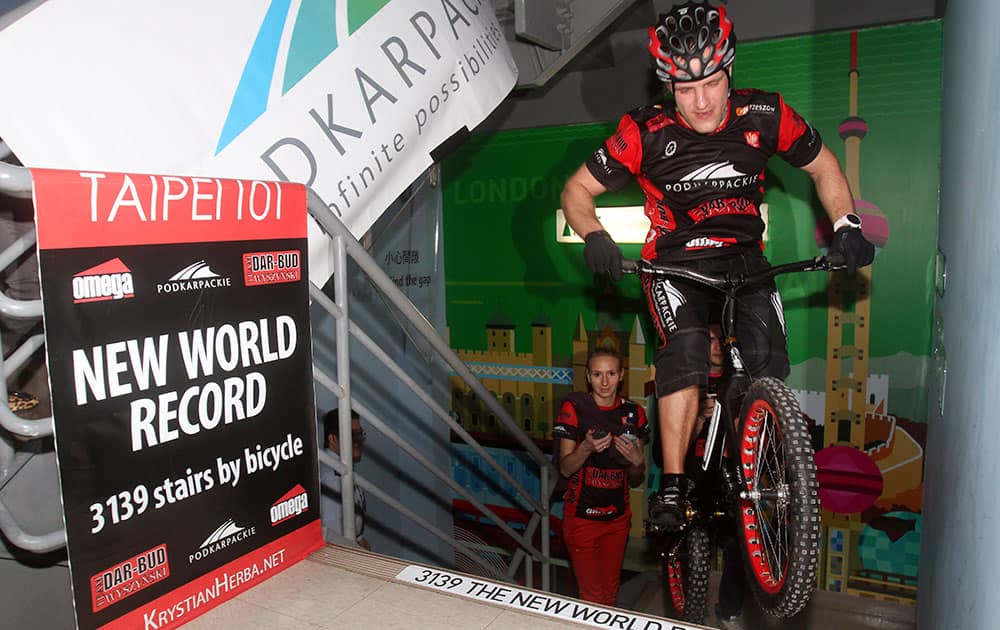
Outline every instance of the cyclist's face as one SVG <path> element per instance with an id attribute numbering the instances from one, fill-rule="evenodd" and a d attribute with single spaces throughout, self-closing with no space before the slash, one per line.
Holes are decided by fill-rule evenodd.
<path id="1" fill-rule="evenodd" d="M 616 357 L 598 355 L 591 358 L 588 367 L 587 377 L 598 403 L 604 406 L 610 406 L 614 401 L 623 375 L 620 361 Z"/>
<path id="2" fill-rule="evenodd" d="M 727 104 L 729 92 L 729 80 L 727 72 L 719 71 L 699 81 L 675 83 L 672 88 L 677 111 L 686 123 L 699 133 L 707 134 L 716 131 L 724 121 L 727 110 Z"/>

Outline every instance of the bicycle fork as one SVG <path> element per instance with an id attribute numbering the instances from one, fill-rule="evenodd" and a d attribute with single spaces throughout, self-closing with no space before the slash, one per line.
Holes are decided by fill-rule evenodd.
<path id="1" fill-rule="evenodd" d="M 749 386 L 749 377 L 745 370 L 739 350 L 731 333 L 733 325 L 731 310 L 724 309 L 724 320 L 729 317 L 728 325 L 729 331 L 724 331 L 724 355 L 727 366 L 713 412 L 708 439 L 713 443 L 711 449 L 706 445 L 705 458 L 702 464 L 704 471 L 710 466 L 713 458 L 717 456 L 726 498 L 745 499 L 747 484 L 744 470 L 740 464 L 742 447 L 736 426 L 745 393 Z M 721 441 L 717 449 L 714 447 L 716 441 Z M 731 461 L 727 464 L 725 460 L 727 456 Z"/>

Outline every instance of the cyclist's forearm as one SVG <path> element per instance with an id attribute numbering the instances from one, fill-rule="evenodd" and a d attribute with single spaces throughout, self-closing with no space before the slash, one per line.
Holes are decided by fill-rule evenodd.
<path id="1" fill-rule="evenodd" d="M 817 195 L 830 220 L 834 223 L 844 215 L 855 212 L 854 202 L 848 181 L 841 168 L 838 159 L 828 148 L 824 146 L 815 160 L 804 168 L 811 177 L 816 188 Z"/>
<path id="2" fill-rule="evenodd" d="M 838 176 L 831 176 L 823 180 L 816 181 L 817 194 L 831 222 L 836 223 L 838 219 L 848 214 L 855 212 L 854 202 L 846 179 L 842 174 Z"/>
<path id="3" fill-rule="evenodd" d="M 561 194 L 561 205 L 565 218 L 575 233 L 584 238 L 591 232 L 605 229 L 597 217 L 596 210 L 595 197 L 605 191 L 604 187 L 597 182 L 585 167 L 581 167 L 567 182 Z"/>
<path id="4" fill-rule="evenodd" d="M 594 231 L 599 231 L 604 229 L 596 214 L 596 208 L 593 198 L 584 190 L 571 191 L 569 185 L 562 195 L 562 208 L 567 221 L 573 231 L 582 238 Z"/>

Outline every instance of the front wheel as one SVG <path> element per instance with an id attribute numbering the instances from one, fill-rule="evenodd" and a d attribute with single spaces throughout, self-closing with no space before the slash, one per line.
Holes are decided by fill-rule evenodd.
<path id="1" fill-rule="evenodd" d="M 765 612 L 778 617 L 791 617 L 805 607 L 815 586 L 819 552 L 819 529 L 820 523 L 814 455 L 807 426 L 795 397 L 782 381 L 772 378 L 763 378 L 754 382 L 747 391 L 740 415 L 740 462 L 745 480 L 739 502 L 744 552 L 751 585 L 758 601 Z"/>
<path id="2" fill-rule="evenodd" d="M 697 528 L 688 530 L 676 548 L 664 556 L 664 578 L 666 582 L 666 595 L 677 619 L 702 624 L 707 614 L 711 548 L 708 534 L 704 529 Z"/>

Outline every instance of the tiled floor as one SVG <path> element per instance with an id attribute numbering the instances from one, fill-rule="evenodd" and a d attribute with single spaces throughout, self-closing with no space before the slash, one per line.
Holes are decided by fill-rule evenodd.
<path id="1" fill-rule="evenodd" d="M 806 609 L 794 618 L 782 620 L 771 617 L 760 611 L 751 596 L 747 595 L 740 627 L 750 630 L 916 630 L 915 606 L 825 591 L 815 591 Z M 620 604 L 640 612 L 655 615 L 663 615 L 665 606 L 660 585 L 660 576 L 654 572 L 640 575 L 623 585 L 620 595 Z M 705 623 L 714 627 L 718 622 L 714 615 L 719 574 L 713 571 L 710 581 L 710 617 Z"/>
<path id="2" fill-rule="evenodd" d="M 278 630 L 325 628 L 341 630 L 452 630 L 456 629 L 511 630 L 553 630 L 557 628 L 580 628 L 580 624 L 545 618 L 534 614 L 399 583 L 394 578 L 407 563 L 338 546 L 329 546 L 307 559 L 192 621 L 185 628 L 207 630 L 241 628 L 263 628 Z M 669 628 L 674 624 L 660 619 L 663 628 Z M 683 628 L 700 628 L 687 625 Z"/>
<path id="3" fill-rule="evenodd" d="M 194 620 L 186 628 L 198 629 L 263 628 L 282 630 L 318 628 L 396 630 L 476 629 L 501 630 L 579 628 L 580 624 L 542 617 L 531 613 L 404 584 L 395 579 L 406 562 L 339 546 L 328 546 L 302 562 Z M 753 630 L 914 630 L 914 607 L 828 592 L 816 592 L 807 610 L 791 620 L 776 620 L 763 614 L 748 600 L 741 627 Z M 676 624 L 661 618 L 663 607 L 658 575 L 641 573 L 623 585 L 619 603 L 639 614 L 658 619 L 662 628 L 700 628 L 689 624 Z M 717 584 L 718 575 L 713 575 L 712 585 Z M 711 617 L 706 623 L 713 625 L 717 621 Z M 714 608 L 714 591 L 710 608 Z"/>

